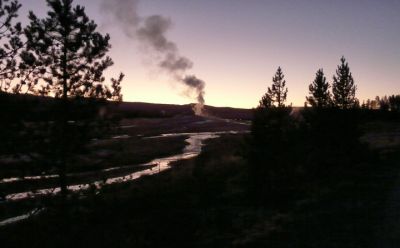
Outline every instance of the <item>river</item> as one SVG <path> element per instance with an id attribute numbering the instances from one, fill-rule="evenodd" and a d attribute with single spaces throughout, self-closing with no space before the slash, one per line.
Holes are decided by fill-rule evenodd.
<path id="1" fill-rule="evenodd" d="M 159 136 L 151 137 L 147 137 L 147 139 L 162 137 L 179 136 L 189 136 L 186 140 L 187 144 L 181 153 L 174 155 L 155 159 L 141 166 L 147 167 L 150 165 L 157 165 L 149 169 L 147 169 L 129 174 L 124 176 L 107 178 L 105 181 L 96 181 L 91 183 L 71 185 L 67 188 L 74 192 L 86 190 L 93 186 L 99 189 L 104 185 L 108 185 L 126 182 L 135 180 L 143 176 L 152 175 L 156 174 L 171 168 L 171 164 L 178 161 L 193 158 L 199 155 L 204 145 L 204 141 L 210 139 L 217 138 L 222 134 L 234 134 L 238 132 L 229 131 L 231 132 L 215 132 L 193 133 L 183 133 L 163 134 Z M 60 192 L 60 187 L 50 188 L 18 193 L 10 194 L 5 197 L 6 202 L 27 199 L 47 195 L 54 195 Z M 4 226 L 30 218 L 30 217 L 40 213 L 44 209 L 35 209 L 27 213 L 0 221 L 0 226 Z M 50 175 L 44 176 L 42 178 L 48 178 L 56 177 L 56 175 Z M 4 179 L 3 183 L 15 181 L 12 179 Z M 37 180 L 41 179 L 39 175 L 38 177 L 30 177 Z M 114 167 L 112 170 L 118 169 L 120 167 Z"/>
<path id="2" fill-rule="evenodd" d="M 148 169 L 134 172 L 123 176 L 106 178 L 105 180 L 67 186 L 69 190 L 74 192 L 87 190 L 91 187 L 95 187 L 99 189 L 104 185 L 109 185 L 117 183 L 121 183 L 135 180 L 143 176 L 152 175 L 162 172 L 170 168 L 171 163 L 182 160 L 193 158 L 199 155 L 204 144 L 204 141 L 210 139 L 219 137 L 220 135 L 229 133 L 234 134 L 238 132 L 205 132 L 201 133 L 181 133 L 163 134 L 159 136 L 151 137 L 147 137 L 147 139 L 162 137 L 179 136 L 189 136 L 186 140 L 187 144 L 181 153 L 174 155 L 155 159 L 145 164 L 137 165 L 138 167 L 142 166 L 146 169 L 151 165 L 157 165 Z M 32 191 L 22 192 L 10 194 L 5 196 L 5 202 L 13 201 L 32 198 L 40 196 L 55 194 L 60 193 L 60 187 L 49 188 Z M 49 176 L 37 177 L 31 177 L 39 180 L 42 178 L 49 178 L 56 177 L 56 175 L 47 175 Z M 15 179 L 3 179 L 3 183 L 11 182 Z M 115 167 L 111 169 L 114 170 L 121 168 L 119 167 Z"/>

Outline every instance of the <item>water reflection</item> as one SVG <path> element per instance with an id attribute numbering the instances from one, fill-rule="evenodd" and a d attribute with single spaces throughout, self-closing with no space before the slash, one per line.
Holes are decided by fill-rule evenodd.
<path id="1" fill-rule="evenodd" d="M 2 221 L 0 221 L 0 227 L 15 223 L 25 220 L 31 217 L 40 213 L 44 209 L 33 209 L 33 210 L 25 214 L 18 216 L 6 219 Z"/>
<path id="2" fill-rule="evenodd" d="M 193 158 L 199 155 L 204 144 L 205 140 L 219 137 L 220 134 L 229 133 L 236 133 L 234 132 L 208 132 L 204 133 L 184 133 L 164 134 L 160 137 L 181 136 L 189 136 L 186 140 L 187 144 L 182 153 L 177 155 L 154 159 L 148 163 L 140 165 L 142 166 L 157 165 L 151 169 L 147 169 L 129 174 L 124 176 L 109 178 L 103 181 L 96 181 L 92 183 L 72 185 L 68 186 L 68 189 L 72 191 L 77 191 L 86 190 L 92 187 L 99 189 L 103 185 L 107 185 L 125 182 L 134 180 L 146 175 L 154 175 L 170 168 L 171 163 L 181 160 Z M 43 189 L 33 191 L 11 194 L 10 194 L 5 197 L 6 201 L 12 201 L 36 197 L 45 195 L 56 194 L 61 191 L 59 187 L 55 188 Z M 156 137 L 148 137 L 152 139 Z M 113 170 L 120 168 L 116 167 Z"/>

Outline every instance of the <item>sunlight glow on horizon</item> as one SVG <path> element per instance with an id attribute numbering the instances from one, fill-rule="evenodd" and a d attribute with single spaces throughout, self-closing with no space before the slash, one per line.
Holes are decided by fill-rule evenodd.
<path id="1" fill-rule="evenodd" d="M 247 108 L 256 107 L 261 97 L 272 84 L 272 78 L 277 68 L 281 66 L 289 89 L 287 103 L 296 106 L 303 106 L 308 92 L 308 86 L 313 80 L 318 69 L 323 68 L 327 79 L 330 83 L 342 55 L 347 59 L 357 87 L 356 97 L 361 101 L 378 96 L 400 93 L 400 82 L 398 72 L 400 65 L 400 41 L 399 22 L 400 2 L 392 0 L 375 1 L 371 0 L 335 1 L 306 0 L 302 1 L 288 0 L 281 1 L 275 0 L 263 1 L 259 0 L 243 1 L 237 0 L 199 1 L 161 0 L 143 1 L 139 5 L 142 16 L 158 14 L 171 18 L 173 25 L 167 36 L 177 44 L 181 54 L 193 60 L 195 66 L 188 72 L 194 74 L 206 82 L 205 100 L 207 105 Z M 106 77 L 117 77 L 120 71 L 127 75 L 122 83 L 122 93 L 126 102 L 147 102 L 177 104 L 188 104 L 196 101 L 183 95 L 184 89 L 178 84 L 156 69 L 151 59 L 144 54 L 136 41 L 127 38 L 117 26 L 110 24 L 99 9 L 100 0 L 85 1 L 75 0 L 74 3 L 84 5 L 89 17 L 95 20 L 101 33 L 110 33 L 112 46 L 109 54 L 115 63 L 106 73 Z M 32 10 L 42 18 L 47 10 L 44 0 L 38 1 L 19 0 L 23 5 L 20 15 L 20 19 L 26 18 L 27 10 Z"/>

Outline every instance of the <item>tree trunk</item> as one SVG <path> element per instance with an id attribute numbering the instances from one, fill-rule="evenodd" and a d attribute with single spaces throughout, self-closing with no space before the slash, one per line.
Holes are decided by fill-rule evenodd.
<path id="1" fill-rule="evenodd" d="M 67 65 L 67 36 L 64 37 L 64 42 L 63 55 L 61 63 L 62 63 L 63 80 L 62 82 L 63 86 L 61 116 L 61 141 L 60 139 L 61 145 L 60 155 L 61 157 L 61 162 L 59 170 L 59 174 L 61 193 L 64 199 L 68 195 L 66 168 L 67 166 L 67 157 L 68 155 L 66 149 L 68 147 L 67 140 L 68 138 L 66 134 L 67 133 L 68 117 L 69 112 L 68 109 L 68 87 L 67 82 L 68 78 Z"/>
<path id="2" fill-rule="evenodd" d="M 59 178 L 59 185 L 61 189 L 61 193 L 63 197 L 66 197 L 68 193 L 67 184 L 67 177 L 66 173 L 67 169 L 67 162 L 68 156 L 67 151 L 68 143 L 67 139 L 68 139 L 67 135 L 68 115 L 68 104 L 67 99 L 63 99 L 62 101 L 61 108 L 58 110 L 63 112 L 61 112 L 60 128 L 59 132 L 61 132 L 59 136 L 60 140 L 59 139 L 60 144 L 58 154 L 60 161 L 58 170 Z"/>

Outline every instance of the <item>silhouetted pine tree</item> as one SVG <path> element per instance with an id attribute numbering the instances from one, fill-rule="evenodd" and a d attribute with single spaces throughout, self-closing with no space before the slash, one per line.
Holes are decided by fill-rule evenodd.
<path id="1" fill-rule="evenodd" d="M 19 50 L 23 45 L 20 38 L 22 31 L 21 24 L 15 20 L 18 16 L 18 12 L 21 6 L 18 1 L 2 0 L 4 1 L 0 1 L 0 105 L 1 109 L 0 134 L 0 138 L 1 142 L 0 147 L 0 155 L 12 153 L 14 156 L 18 149 L 22 151 L 22 144 L 24 144 L 25 137 L 21 131 L 23 127 L 23 120 L 26 115 L 27 108 L 22 107 L 23 103 L 17 103 L 13 98 L 10 93 L 14 90 L 12 84 L 14 80 L 18 75 L 17 59 Z"/>
<path id="2" fill-rule="evenodd" d="M 390 107 L 390 110 L 396 112 L 400 112 L 400 95 L 393 95 L 388 97 L 390 98 L 388 99 Z"/>
<path id="3" fill-rule="evenodd" d="M 66 193 L 66 171 L 68 160 L 73 153 L 81 149 L 89 135 L 90 130 L 98 125 L 97 121 L 90 122 L 90 117 L 97 118 L 96 108 L 90 105 L 87 112 L 77 119 L 76 111 L 81 109 L 83 100 L 75 101 L 70 100 L 82 98 L 121 100 L 120 83 L 123 78 L 123 73 L 116 79 L 112 79 L 110 84 L 105 83 L 103 72 L 109 67 L 113 65 L 112 59 L 106 55 L 110 48 L 109 35 L 103 35 L 96 31 L 97 25 L 86 15 L 84 7 L 78 5 L 73 8 L 71 0 L 46 0 L 50 9 L 46 18 L 40 19 L 32 12 L 29 13 L 30 24 L 24 30 L 27 41 L 27 49 L 20 54 L 23 61 L 21 65 L 24 77 L 19 86 L 35 94 L 52 96 L 56 98 L 61 98 L 55 111 L 55 124 L 50 128 L 51 143 L 49 148 L 52 152 L 59 171 L 61 189 L 64 194 Z M 83 125 L 82 118 L 86 120 Z"/>
<path id="4" fill-rule="evenodd" d="M 259 106 L 254 113 L 251 129 L 252 139 L 251 147 L 249 155 L 249 174 L 251 178 L 250 188 L 251 194 L 255 194 L 257 201 L 263 201 L 269 198 L 273 194 L 289 194 L 292 190 L 288 184 L 283 185 L 281 182 L 288 181 L 295 177 L 293 162 L 290 156 L 286 156 L 291 147 L 294 146 L 293 139 L 296 126 L 291 115 L 292 109 L 290 106 L 286 107 L 285 103 L 288 91 L 281 68 L 279 67 L 273 78 L 273 84 L 267 91 L 259 102 Z M 282 196 L 283 201 L 288 199 Z"/>
<path id="5" fill-rule="evenodd" d="M 272 80 L 273 82 L 272 86 L 268 88 L 267 92 L 262 98 L 260 102 L 260 107 L 270 107 L 274 106 L 279 107 L 284 107 L 287 96 L 288 90 L 286 86 L 286 82 L 284 79 L 284 75 L 281 68 L 279 66 L 275 75 Z"/>
<path id="6" fill-rule="evenodd" d="M 346 109 L 354 107 L 358 102 L 356 98 L 355 99 L 356 87 L 349 67 L 344 57 L 341 57 L 341 65 L 339 65 L 336 71 L 336 75 L 333 78 L 332 90 L 333 96 L 333 105 L 342 109 Z"/>
<path id="7" fill-rule="evenodd" d="M 262 108 L 271 108 L 273 105 L 273 101 L 270 96 L 269 96 L 267 92 L 264 96 L 262 96 L 261 100 L 259 102 L 259 107 Z"/>
<path id="8" fill-rule="evenodd" d="M 378 95 L 376 98 L 376 101 L 377 99 L 379 105 L 379 109 L 382 111 L 389 111 L 390 105 L 389 100 L 387 96 L 383 96 L 381 99 Z"/>
<path id="9" fill-rule="evenodd" d="M 12 1 L 8 0 L 0 1 L 0 91 L 7 92 L 12 91 L 11 82 L 15 79 L 17 70 L 17 63 L 16 59 L 19 50 L 23 45 L 19 36 L 23 33 L 20 22 L 14 23 L 15 18 L 18 17 L 18 11 L 22 5 L 16 0 Z"/>
<path id="10" fill-rule="evenodd" d="M 326 80 L 326 78 L 322 69 L 319 69 L 316 74 L 315 80 L 314 80 L 312 84 L 309 85 L 309 92 L 310 96 L 306 98 L 308 102 L 311 106 L 320 108 L 327 107 L 331 105 L 331 95 L 329 91 L 329 84 Z"/>
<path id="11" fill-rule="evenodd" d="M 106 55 L 110 47 L 109 41 L 110 39 L 109 35 L 102 35 L 96 31 L 97 25 L 86 16 L 84 7 L 79 6 L 73 7 L 72 0 L 47 0 L 47 3 L 51 10 L 48 13 L 48 18 L 40 19 L 32 12 L 29 13 L 30 24 L 26 27 L 24 31 L 27 38 L 27 48 L 21 55 L 23 62 L 22 66 L 25 71 L 26 78 L 21 82 L 22 86 L 27 85 L 30 91 L 37 94 L 49 95 L 66 99 L 66 98 L 73 96 L 104 98 L 113 98 L 112 91 L 106 83 L 103 73 L 107 68 L 113 65 L 112 59 Z M 119 79 L 114 86 L 118 86 Z"/>

